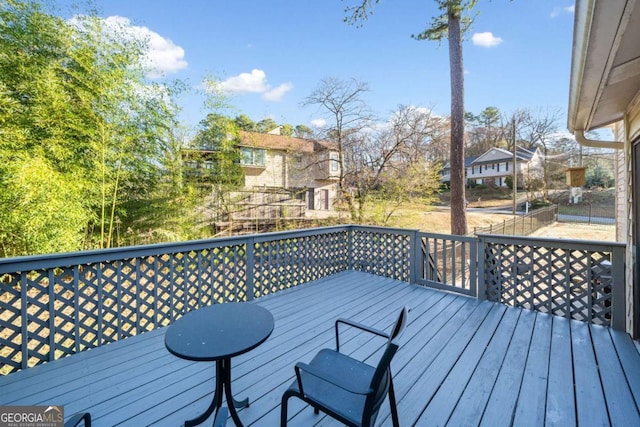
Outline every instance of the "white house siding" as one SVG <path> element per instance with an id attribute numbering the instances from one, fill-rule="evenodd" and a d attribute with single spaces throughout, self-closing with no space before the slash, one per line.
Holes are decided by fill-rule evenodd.
<path id="1" fill-rule="evenodd" d="M 628 279 L 636 276 L 636 261 L 637 256 L 635 248 L 633 234 L 639 232 L 634 227 L 633 198 L 640 189 L 636 189 L 633 179 L 633 143 L 640 141 L 640 102 L 634 102 L 627 112 L 625 121 L 616 123 L 613 128 L 615 139 L 619 141 L 624 141 L 624 150 L 618 150 L 615 155 L 616 163 L 616 240 L 620 242 L 627 242 L 625 274 Z M 633 280 L 626 280 L 627 318 L 627 331 L 634 335 L 633 314 L 633 305 L 634 297 Z M 636 101 L 640 98 L 636 95 Z"/>
<path id="2" fill-rule="evenodd" d="M 271 150 L 267 150 L 265 167 L 257 167 L 249 166 L 244 168 L 245 172 L 245 187 L 249 188 L 264 187 L 273 187 L 286 188 L 285 157 L 284 153 Z"/>

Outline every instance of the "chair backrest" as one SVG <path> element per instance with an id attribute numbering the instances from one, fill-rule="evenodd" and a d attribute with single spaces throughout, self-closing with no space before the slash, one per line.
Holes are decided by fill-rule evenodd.
<path id="1" fill-rule="evenodd" d="M 400 312 L 392 330 L 390 334 L 389 341 L 391 341 L 398 337 L 403 331 L 406 326 L 407 321 L 408 311 L 406 305 Z"/>
<path id="2" fill-rule="evenodd" d="M 363 412 L 362 426 L 373 426 L 379 410 L 387 395 L 391 380 L 390 363 L 399 348 L 399 344 L 397 340 L 393 340 L 388 343 L 382 356 L 377 366 L 371 382 L 370 386 L 373 391 L 366 399 Z"/>
<path id="3" fill-rule="evenodd" d="M 398 337 L 404 330 L 406 326 L 408 313 L 408 309 L 403 307 L 393 328 L 383 354 L 378 363 L 371 381 L 370 387 L 374 392 L 368 396 L 364 406 L 362 425 L 365 426 L 374 424 L 380 407 L 387 395 L 391 381 L 390 364 L 399 347 L 399 342 Z"/>

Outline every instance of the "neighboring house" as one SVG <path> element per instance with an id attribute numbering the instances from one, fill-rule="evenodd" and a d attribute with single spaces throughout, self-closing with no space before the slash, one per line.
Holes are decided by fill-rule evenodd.
<path id="1" fill-rule="evenodd" d="M 263 133 L 240 131 L 240 163 L 244 172 L 244 189 L 285 189 L 299 192 L 304 194 L 308 209 L 317 210 L 331 210 L 337 194 L 337 183 L 340 172 L 338 157 L 338 152 L 332 143 L 285 136 L 274 133 Z M 197 167 L 206 169 L 207 159 L 207 152 L 203 150 L 189 150 L 190 169 Z"/>
<path id="2" fill-rule="evenodd" d="M 514 164 L 513 157 L 513 153 L 503 149 L 493 147 L 478 157 L 470 157 L 465 159 L 465 176 L 467 185 L 478 185 L 482 184 L 497 187 L 507 187 L 507 177 L 513 177 Z M 522 179 L 526 182 L 531 179 L 542 177 L 543 169 L 540 153 L 538 149 L 531 151 L 520 147 L 516 152 L 516 170 L 518 177 L 518 183 L 522 187 Z M 441 181 L 450 181 L 450 170 L 448 164 L 443 170 Z"/>
<path id="3" fill-rule="evenodd" d="M 627 330 L 636 337 L 640 334 L 640 265 L 637 258 L 640 253 L 640 43 L 640 2 L 633 0 L 576 0 L 575 18 L 568 119 L 568 127 L 581 145 L 617 149 L 616 164 L 616 236 L 618 241 L 625 243 L 627 249 L 626 264 Z M 615 140 L 605 141 L 588 139 L 583 135 L 586 131 L 612 126 Z"/>

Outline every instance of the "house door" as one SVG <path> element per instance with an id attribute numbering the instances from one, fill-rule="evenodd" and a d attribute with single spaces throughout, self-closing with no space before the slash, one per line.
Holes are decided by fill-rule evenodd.
<path id="1" fill-rule="evenodd" d="M 329 192 L 327 189 L 323 189 L 322 191 L 321 189 L 322 195 L 322 201 L 323 209 L 325 210 L 329 210 Z"/>
<path id="2" fill-rule="evenodd" d="M 314 189 L 312 188 L 307 190 L 307 201 L 308 205 L 307 206 L 309 210 L 314 210 L 315 208 L 315 206 Z"/>

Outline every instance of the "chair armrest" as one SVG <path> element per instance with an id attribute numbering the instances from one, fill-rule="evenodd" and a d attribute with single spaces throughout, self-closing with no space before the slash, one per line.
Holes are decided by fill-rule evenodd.
<path id="1" fill-rule="evenodd" d="M 389 339 L 389 334 L 385 332 L 375 328 L 347 319 L 343 318 L 338 318 L 335 323 L 336 348 L 337 351 L 339 351 L 339 329 L 338 325 L 341 323 L 361 330 L 385 338 Z"/>
<path id="2" fill-rule="evenodd" d="M 83 413 L 76 413 L 71 416 L 65 423 L 64 421 L 64 427 L 74 427 L 78 426 L 83 422 L 85 427 L 91 427 L 91 417 L 89 412 L 85 412 Z"/>
<path id="3" fill-rule="evenodd" d="M 355 387 L 348 383 L 346 379 L 333 374 L 332 372 L 324 371 L 306 363 L 298 362 L 295 366 L 295 370 L 299 389 L 302 395 L 305 395 L 300 370 L 321 380 L 329 383 L 349 392 L 356 394 L 365 395 L 371 394 L 373 391 L 370 387 L 362 388 Z"/>

